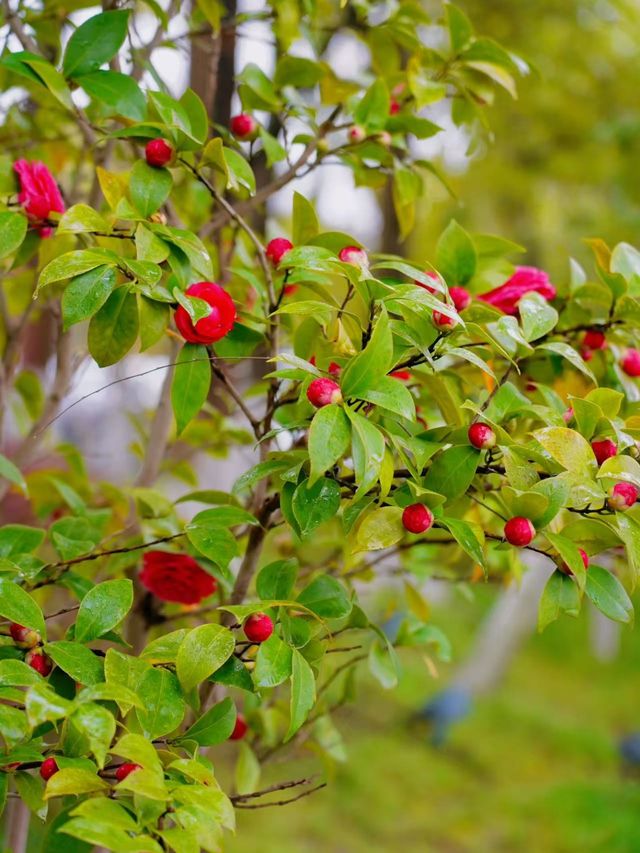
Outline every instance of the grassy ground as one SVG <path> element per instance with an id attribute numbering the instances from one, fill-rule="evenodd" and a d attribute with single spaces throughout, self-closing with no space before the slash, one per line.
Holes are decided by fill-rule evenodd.
<path id="1" fill-rule="evenodd" d="M 517 657 L 504 683 L 491 695 L 478 701 L 472 715 L 457 725 L 447 746 L 439 751 L 429 746 L 424 732 L 406 723 L 411 711 L 446 680 L 446 671 L 437 685 L 417 656 L 404 661 L 404 676 L 397 692 L 385 693 L 362 678 L 363 688 L 357 707 L 343 710 L 337 718 L 349 749 L 349 763 L 339 766 L 327 789 L 288 807 L 241 813 L 237 838 L 227 845 L 231 853 L 363 853 L 394 851 L 449 853 L 576 853 L 586 851 L 637 853 L 640 849 L 640 782 L 621 778 L 615 740 L 621 734 L 640 727 L 640 632 L 624 629 L 620 656 L 611 665 L 595 662 L 589 651 L 586 619 L 566 619 L 532 638 Z M 457 602 L 452 614 L 436 613 L 436 620 L 448 625 L 451 617 L 458 621 L 451 634 L 456 653 L 461 655 L 482 607 Z M 293 778 L 290 766 L 273 768 L 279 778 Z"/>

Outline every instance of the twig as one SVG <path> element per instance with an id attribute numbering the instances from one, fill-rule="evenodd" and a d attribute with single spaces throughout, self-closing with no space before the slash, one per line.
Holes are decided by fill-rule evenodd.
<path id="1" fill-rule="evenodd" d="M 304 791 L 293 797 L 283 800 L 273 801 L 265 803 L 249 804 L 245 804 L 241 802 L 236 803 L 235 806 L 238 809 L 258 809 L 279 806 L 283 806 L 295 802 L 316 792 L 326 787 L 327 783 L 323 782 L 313 788 Z"/>
<path id="2" fill-rule="evenodd" d="M 317 776 L 312 776 L 308 778 L 280 783 L 277 783 L 264 789 L 250 793 L 231 796 L 230 799 L 233 804 L 251 799 L 255 799 L 276 791 L 285 790 L 310 784 Z"/>

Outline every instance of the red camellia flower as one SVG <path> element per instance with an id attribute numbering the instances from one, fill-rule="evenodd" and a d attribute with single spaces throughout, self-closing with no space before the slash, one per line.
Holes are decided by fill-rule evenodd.
<path id="1" fill-rule="evenodd" d="M 145 552 L 143 556 L 143 568 L 140 574 L 140 581 L 147 590 L 164 601 L 189 605 L 197 604 L 215 592 L 217 587 L 216 579 L 203 570 L 199 564 L 189 555 L 156 550 Z"/>
<path id="2" fill-rule="evenodd" d="M 203 300 L 211 306 L 211 310 L 208 316 L 201 319 L 194 325 L 186 309 L 181 305 L 176 309 L 174 317 L 177 328 L 185 340 L 189 342 L 207 345 L 218 341 L 230 332 L 236 319 L 236 310 L 233 301 L 227 292 L 219 284 L 204 281 L 193 284 L 186 290 L 186 294 Z"/>
<path id="3" fill-rule="evenodd" d="M 556 289 L 551 283 L 548 276 L 545 272 L 534 267 L 522 266 L 516 268 L 515 272 L 506 283 L 484 294 L 480 295 L 480 299 L 494 306 L 506 314 L 513 315 L 517 314 L 517 302 L 528 293 L 534 292 L 538 293 L 546 300 L 554 299 L 556 295 Z"/>
<path id="4" fill-rule="evenodd" d="M 47 167 L 42 162 L 36 161 L 30 162 L 22 159 L 14 162 L 14 169 L 18 176 L 20 187 L 18 199 L 29 219 L 34 223 L 38 223 L 48 218 L 51 212 L 63 213 L 66 208 L 57 184 Z M 50 236 L 52 229 L 45 226 L 39 229 L 41 237 L 46 237 Z"/>

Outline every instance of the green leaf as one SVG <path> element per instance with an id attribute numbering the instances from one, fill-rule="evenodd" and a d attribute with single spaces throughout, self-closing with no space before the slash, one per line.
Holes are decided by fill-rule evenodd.
<path id="1" fill-rule="evenodd" d="M 267 565 L 261 569 L 256 578 L 256 590 L 261 600 L 288 600 L 292 596 L 298 569 L 297 560 L 278 560 Z"/>
<path id="2" fill-rule="evenodd" d="M 214 746 L 227 740 L 233 731 L 236 720 L 236 709 L 232 699 L 228 697 L 213 706 L 184 733 L 183 739 L 196 741 L 201 746 Z"/>
<path id="3" fill-rule="evenodd" d="M 16 251 L 22 243 L 27 233 L 27 221 L 26 217 L 19 213 L 8 211 L 2 211 L 0 214 L 0 259 L 4 258 Z"/>
<path id="4" fill-rule="evenodd" d="M 376 323 L 370 340 L 365 349 L 351 360 L 346 367 L 341 378 L 341 388 L 345 397 L 358 396 L 364 391 L 377 388 L 378 380 L 388 373 L 392 366 L 393 360 L 393 341 L 387 311 L 383 307 Z"/>
<path id="5" fill-rule="evenodd" d="M 177 677 L 174 673 L 163 667 L 151 667 L 145 672 L 136 688 L 138 694 L 144 705 L 136 710 L 136 714 L 145 736 L 151 740 L 167 735 L 176 729 L 182 721 L 185 713 L 185 704 Z"/>
<path id="6" fill-rule="evenodd" d="M 482 534 L 482 529 L 479 525 L 475 525 L 460 519 L 446 518 L 439 518 L 438 523 L 447 528 L 457 542 L 476 564 L 486 569 L 486 562 L 483 550 L 483 546 L 484 538 Z"/>
<path id="7" fill-rule="evenodd" d="M 88 740 L 90 750 L 96 759 L 98 766 L 103 769 L 106 758 L 107 752 L 115 734 L 116 728 L 116 722 L 112 713 L 104 707 L 95 703 L 85 703 L 76 708 L 69 717 L 69 723 L 73 724 Z"/>
<path id="8" fill-rule="evenodd" d="M 149 166 L 145 160 L 138 160 L 131 171 L 130 182 L 130 193 L 132 202 L 143 217 L 147 218 L 153 213 L 165 202 L 171 191 L 173 184 L 172 174 L 168 169 Z"/>
<path id="9" fill-rule="evenodd" d="M 9 748 L 29 739 L 29 724 L 23 710 L 0 703 L 0 729 L 3 739 Z"/>
<path id="10" fill-rule="evenodd" d="M 476 253 L 472 240 L 465 230 L 453 219 L 439 239 L 436 250 L 436 267 L 446 280 L 448 285 L 463 285 L 474 275 L 477 260 Z"/>
<path id="11" fill-rule="evenodd" d="M 345 588 L 334 578 L 329 575 L 317 575 L 302 591 L 296 600 L 321 618 L 333 619 L 348 616 L 352 609 L 352 603 Z"/>
<path id="12" fill-rule="evenodd" d="M 288 679 L 292 672 L 292 648 L 284 642 L 276 634 L 272 634 L 268 639 L 260 645 L 256 659 L 256 664 L 254 672 L 254 682 L 259 687 L 275 687 Z"/>
<path id="13" fill-rule="evenodd" d="M 560 342 L 550 342 L 541 344 L 536 348 L 539 350 L 545 350 L 559 355 L 568 361 L 573 367 L 586 376 L 595 384 L 598 384 L 591 370 L 576 350 L 567 344 Z"/>
<path id="14" fill-rule="evenodd" d="M 558 321 L 558 313 L 539 293 L 529 293 L 518 301 L 518 311 L 524 336 L 529 342 L 539 339 L 552 330 Z"/>
<path id="15" fill-rule="evenodd" d="M 377 639 L 373 644 L 369 652 L 368 660 L 369 668 L 372 674 L 385 689 L 392 689 L 398 684 L 398 674 L 399 666 L 395 651 L 389 642 L 384 639 Z"/>
<path id="16" fill-rule="evenodd" d="M 336 481 L 325 478 L 316 481 L 312 486 L 307 485 L 309 481 L 302 481 L 296 489 L 292 501 L 292 508 L 300 529 L 302 538 L 309 536 L 318 526 L 334 517 L 340 507 L 340 487 Z"/>
<path id="17" fill-rule="evenodd" d="M 59 641 L 45 644 L 45 651 L 61 669 L 65 672 L 75 681 L 83 685 L 94 685 L 104 681 L 104 667 L 102 659 L 93 653 L 90 649 L 78 642 L 68 641 Z"/>
<path id="18" fill-rule="evenodd" d="M 63 294 L 61 303 L 65 330 L 74 324 L 90 318 L 102 307 L 109 297 L 116 282 L 116 271 L 112 266 L 102 265 L 75 277 L 70 281 Z"/>
<path id="19" fill-rule="evenodd" d="M 586 571 L 577 544 L 561 535 L 546 531 L 545 533 L 546 537 L 558 553 L 563 561 L 570 569 L 580 590 L 584 590 L 586 577 Z"/>
<path id="20" fill-rule="evenodd" d="M 66 253 L 55 258 L 46 265 L 40 274 L 36 295 L 42 287 L 54 282 L 69 279 L 106 264 L 117 264 L 118 256 L 107 250 L 91 249 L 93 250 L 79 250 Z"/>
<path id="21" fill-rule="evenodd" d="M 120 115 L 138 121 L 144 120 L 146 112 L 146 105 L 144 96 L 141 89 L 133 78 L 117 71 L 98 71 L 77 77 L 76 81 L 91 98 L 105 105 L 109 108 L 110 113 Z"/>
<path id="22" fill-rule="evenodd" d="M 435 457 L 428 471 L 424 481 L 424 487 L 452 499 L 459 497 L 467 491 L 473 479 L 481 457 L 474 448 L 466 444 L 454 446 L 443 451 Z"/>
<path id="23" fill-rule="evenodd" d="M 596 565 L 590 565 L 586 575 L 586 585 L 585 590 L 586 594 L 597 608 L 609 618 L 617 622 L 630 623 L 633 619 L 633 604 L 621 583 L 612 573 Z"/>
<path id="24" fill-rule="evenodd" d="M 235 786 L 238 793 L 243 794 L 250 793 L 257 789 L 261 771 L 261 766 L 255 754 L 249 745 L 243 740 L 239 745 L 239 755 L 235 770 Z"/>
<path id="25" fill-rule="evenodd" d="M 138 332 L 138 313 L 136 297 L 125 285 L 114 290 L 105 303 L 92 318 L 89 326 L 88 339 L 88 346 L 91 354 L 100 367 L 105 367 L 115 363 L 125 356 L 135 342 Z"/>
<path id="26" fill-rule="evenodd" d="M 18 486 L 25 495 L 27 494 L 27 486 L 23 476 L 19 469 L 8 459 L 4 455 L 0 454 L 0 478 L 3 478 Z"/>
<path id="27" fill-rule="evenodd" d="M 356 541 L 357 550 L 370 551 L 388 548 L 400 541 L 403 537 L 405 532 L 402 522 L 402 508 L 393 506 L 376 508 L 364 518 L 357 530 Z"/>
<path id="28" fill-rule="evenodd" d="M 140 351 L 144 352 L 155 344 L 162 338 L 169 323 L 170 310 L 167 304 L 150 299 L 146 297 L 142 294 L 138 294 L 139 328 L 140 326 Z"/>
<path id="29" fill-rule="evenodd" d="M 540 600 L 538 612 L 538 630 L 543 631 L 550 623 L 554 621 L 563 613 L 576 617 L 580 610 L 580 596 L 578 586 L 570 577 L 559 571 L 555 571 L 548 580 Z"/>
<path id="30" fill-rule="evenodd" d="M 224 148 L 224 156 L 229 176 L 227 186 L 231 189 L 237 192 L 241 187 L 247 189 L 252 196 L 256 192 L 256 181 L 255 176 L 251 167 L 241 154 L 232 149 Z"/>
<path id="31" fill-rule="evenodd" d="M 117 579 L 103 582 L 92 588 L 82 600 L 78 612 L 75 625 L 75 641 L 86 643 L 101 636 L 118 625 L 131 608 L 133 601 L 133 588 L 132 581 L 128 579 Z"/>
<path id="32" fill-rule="evenodd" d="M 178 650 L 176 661 L 176 671 L 184 691 L 187 692 L 205 680 L 216 670 L 222 666 L 233 653 L 235 646 L 235 640 L 233 634 L 227 629 L 217 624 L 204 624 L 190 631 L 185 637 Z"/>
<path id="33" fill-rule="evenodd" d="M 533 433 L 534 437 L 544 449 L 561 465 L 570 471 L 588 476 L 594 475 L 597 466 L 596 460 L 590 445 L 583 436 L 574 430 L 563 427 L 547 427 Z"/>
<path id="34" fill-rule="evenodd" d="M 284 739 L 285 742 L 289 741 L 306 720 L 309 713 L 315 704 L 316 694 L 316 686 L 314 674 L 309 664 L 298 650 L 294 648 L 292 655 L 291 689 L 290 708 L 290 720 L 289 727 Z"/>
<path id="35" fill-rule="evenodd" d="M 249 692 L 254 692 L 254 687 L 252 679 L 248 669 L 237 657 L 231 656 L 226 662 L 209 677 L 209 681 L 215 683 L 219 683 L 239 688 Z"/>
<path id="36" fill-rule="evenodd" d="M 385 453 L 385 443 L 383 435 L 378 428 L 361 415 L 347 408 L 346 412 L 352 424 L 352 454 L 356 479 L 358 487 L 354 498 L 359 498 L 369 490 L 378 480 Z"/>
<path id="37" fill-rule="evenodd" d="M 68 715 L 73 706 L 70 701 L 55 693 L 46 683 L 42 682 L 33 685 L 28 689 L 25 699 L 25 706 L 28 719 L 32 726 L 36 726 L 46 722 L 54 722 Z"/>
<path id="38" fill-rule="evenodd" d="M 9 558 L 20 554 L 33 552 L 41 545 L 45 537 L 45 531 L 42 529 L 19 524 L 13 524 L 0 527 L 0 558 Z"/>
<path id="39" fill-rule="evenodd" d="M 468 43 L 473 35 L 473 28 L 471 23 L 467 16 L 457 7 L 447 2 L 445 9 L 451 44 L 451 50 L 453 54 L 458 54 Z"/>
<path id="40" fill-rule="evenodd" d="M 388 376 L 382 376 L 376 382 L 375 387 L 360 391 L 359 396 L 363 399 L 409 420 L 415 420 L 415 402 L 409 390 L 398 379 Z"/>
<path id="41" fill-rule="evenodd" d="M 65 768 L 58 771 L 48 780 L 44 795 L 45 799 L 61 796 L 86 794 L 104 790 L 110 786 L 96 774 L 84 769 L 72 768 Z"/>
<path id="42" fill-rule="evenodd" d="M 117 10 L 102 13 L 92 17 L 79 26 L 71 36 L 66 47 L 63 60 L 63 72 L 66 77 L 76 77 L 93 72 L 114 57 L 122 45 L 126 37 L 129 15 L 129 11 Z"/>
<path id="43" fill-rule="evenodd" d="M 182 348 L 178 356 L 171 388 L 171 401 L 177 427 L 177 433 L 180 434 L 192 419 L 199 413 L 207 398 L 211 381 L 211 366 L 208 359 L 206 347 L 196 344 L 186 343 Z"/>
<path id="44" fill-rule="evenodd" d="M 292 224 L 292 238 L 294 245 L 301 245 L 307 243 L 319 233 L 319 224 L 316 212 L 314 207 L 304 196 L 297 192 L 294 192 L 293 201 Z"/>
<path id="45" fill-rule="evenodd" d="M 76 204 L 66 210 L 59 221 L 57 233 L 84 233 L 88 232 L 109 233 L 111 229 L 109 225 L 104 218 L 91 207 L 85 204 Z"/>
<path id="46" fill-rule="evenodd" d="M 6 578 L 0 577 L 0 615 L 6 619 L 37 631 L 44 637 L 46 633 L 46 628 L 42 611 L 30 595 L 21 587 Z"/>
<path id="47" fill-rule="evenodd" d="M 354 111 L 354 119 L 357 124 L 361 124 L 371 130 L 382 130 L 385 126 L 389 117 L 390 103 L 389 91 L 385 82 L 382 78 L 378 78 L 367 91 Z"/>

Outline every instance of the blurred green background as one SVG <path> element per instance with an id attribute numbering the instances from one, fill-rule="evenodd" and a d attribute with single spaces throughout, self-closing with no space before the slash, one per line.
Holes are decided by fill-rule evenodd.
<path id="1" fill-rule="evenodd" d="M 364 666 L 360 671 L 358 700 L 335 714 L 335 722 L 344 736 L 349 762 L 337 766 L 327 788 L 290 806 L 239 813 L 239 836 L 227 848 L 234 853 L 366 853 L 397 850 L 442 853 L 577 853 L 583 851 L 630 853 L 640 850 L 640 776 L 635 779 L 623 775 L 617 749 L 618 736 L 640 726 L 638 663 L 640 659 L 640 635 L 630 627 L 623 630 L 619 656 L 612 663 L 600 663 L 591 656 L 588 639 L 589 620 L 586 613 L 577 620 L 565 618 L 527 641 L 498 690 L 475 700 L 472 714 L 452 727 L 449 741 L 439 750 L 430 745 L 426 729 L 410 718 L 425 699 L 443 686 L 452 667 L 438 665 L 439 678 L 434 680 L 420 655 L 403 655 L 403 675 L 399 688 L 388 693 L 370 681 Z M 474 629 L 495 599 L 489 590 L 481 589 L 473 602 L 458 594 L 447 607 L 434 608 L 434 623 L 446 626 L 457 658 L 473 644 Z M 285 763 L 273 765 L 261 785 L 311 772 L 319 767 L 310 754 L 308 767 Z"/>
<path id="2" fill-rule="evenodd" d="M 598 236 L 613 243 L 625 240 L 636 244 L 640 221 L 640 171 L 637 167 L 640 150 L 640 115 L 638 111 L 640 12 L 636 0 L 465 0 L 460 4 L 480 31 L 524 57 L 534 70 L 518 80 L 518 99 L 514 101 L 504 92 L 487 112 L 492 138 L 476 152 L 468 170 L 448 178 L 458 198 L 447 200 L 445 191 L 433 180 L 424 201 L 422 221 L 410 242 L 420 256 L 425 245 L 433 246 L 443 226 L 453 214 L 468 229 L 496 232 L 528 247 L 527 261 L 545 267 L 555 277 L 567 279 L 567 256 L 588 260 L 591 254 L 582 243 L 583 238 Z"/>
<path id="3" fill-rule="evenodd" d="M 453 665 L 439 667 L 437 681 L 419 656 L 404 657 L 404 674 L 399 689 L 386 694 L 361 671 L 358 701 L 335 715 L 349 752 L 349 763 L 337 766 L 328 788 L 289 807 L 241 812 L 238 838 L 229 844 L 231 853 L 352 853 L 401 850 L 470 853 L 525 851 L 529 853 L 640 852 L 640 781 L 622 776 L 617 744 L 619 736 L 640 727 L 640 635 L 624 628 L 618 657 L 606 665 L 594 660 L 588 643 L 588 614 L 575 621 L 567 618 L 528 640 L 497 690 L 475 702 L 473 713 L 452 728 L 451 737 L 442 750 L 430 747 L 426 730 L 411 722 L 412 715 L 429 696 L 446 686 L 449 674 L 471 646 L 482 616 L 495 601 L 498 591 L 473 587 L 473 599 L 455 595 L 449 604 L 433 610 L 435 623 L 446 627 L 453 646 Z M 582 238 L 598 236 L 613 244 L 622 240 L 637 244 L 640 221 L 639 5 L 631 0 L 466 0 L 460 3 L 479 29 L 524 56 L 536 70 L 520 80 L 518 101 L 504 94 L 488 113 L 493 141 L 475 152 L 468 169 L 447 177 L 458 198 L 451 198 L 434 179 L 425 195 L 420 222 L 409 242 L 408 254 L 429 256 L 439 233 L 452 215 L 471 231 L 496 232 L 527 247 L 525 262 L 545 267 L 559 283 L 567 279 L 570 255 L 589 266 L 590 254 Z M 265 782 L 292 777 L 286 764 L 276 764 Z M 309 755 L 309 769 L 318 765 Z"/>

